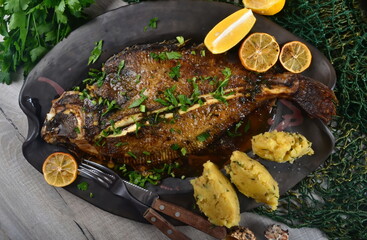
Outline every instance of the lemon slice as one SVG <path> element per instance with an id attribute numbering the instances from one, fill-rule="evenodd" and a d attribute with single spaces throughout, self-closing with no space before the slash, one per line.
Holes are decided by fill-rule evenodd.
<path id="1" fill-rule="evenodd" d="M 206 36 L 204 42 L 205 46 L 214 54 L 219 54 L 227 51 L 233 47 L 243 39 L 249 32 L 252 28 L 255 23 L 256 19 L 253 14 L 251 10 L 245 8 L 235 12 L 217 24 Z"/>
<path id="2" fill-rule="evenodd" d="M 243 66 L 247 69 L 253 71 L 260 72 L 264 72 L 268 70 L 277 62 L 280 50 L 279 46 L 274 37 L 266 33 L 254 33 L 247 37 L 244 41 L 241 46 L 239 52 L 239 57 Z"/>
<path id="3" fill-rule="evenodd" d="M 47 157 L 43 165 L 42 169 L 44 177 L 47 183 L 53 186 L 58 187 L 63 187 L 68 185 L 72 183 L 76 179 L 78 166 L 76 161 L 73 156 L 67 153 L 59 152 L 55 152 Z"/>
<path id="4" fill-rule="evenodd" d="M 312 56 L 310 51 L 306 45 L 298 41 L 293 41 L 285 44 L 282 48 L 279 58 L 280 62 L 285 69 L 293 73 L 298 73 L 302 72 L 307 69 L 310 65 L 311 64 Z"/>
<path id="5" fill-rule="evenodd" d="M 253 12 L 263 15 L 273 15 L 281 11 L 283 8 L 285 4 L 285 0 L 243 0 L 243 3 L 246 8 L 252 9 Z"/>

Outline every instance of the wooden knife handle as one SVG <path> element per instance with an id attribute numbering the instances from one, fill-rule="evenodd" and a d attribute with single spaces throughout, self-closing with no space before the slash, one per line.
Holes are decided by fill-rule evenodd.
<path id="1" fill-rule="evenodd" d="M 208 221 L 208 220 L 203 217 L 192 212 L 186 209 L 168 202 L 161 200 L 158 197 L 153 203 L 151 207 L 158 211 L 159 211 L 178 220 L 191 226 L 218 239 L 223 239 L 227 236 L 227 231 L 225 227 L 221 227 L 215 226 Z"/>
<path id="2" fill-rule="evenodd" d="M 171 224 L 159 214 L 154 210 L 152 208 L 148 208 L 144 214 L 144 218 L 149 222 L 156 227 L 164 234 L 169 238 L 173 240 L 192 240 L 184 234 L 178 230 Z"/>

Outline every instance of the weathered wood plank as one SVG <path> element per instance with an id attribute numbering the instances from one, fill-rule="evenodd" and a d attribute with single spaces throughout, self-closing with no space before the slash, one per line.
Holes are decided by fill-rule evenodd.
<path id="1" fill-rule="evenodd" d="M 20 90 L 23 84 L 23 77 L 21 74 L 17 74 L 14 82 L 10 85 L 0 84 L 0 110 L 8 121 L 16 131 L 19 136 L 24 139 L 26 135 L 28 126 L 27 125 L 26 117 L 21 110 L 18 103 L 18 99 Z"/>

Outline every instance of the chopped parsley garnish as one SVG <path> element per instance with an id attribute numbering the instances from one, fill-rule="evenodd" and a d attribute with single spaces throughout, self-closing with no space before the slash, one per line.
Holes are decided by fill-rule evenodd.
<path id="1" fill-rule="evenodd" d="M 139 109 L 140 107 L 140 112 L 144 112 L 142 113 L 146 112 L 146 106 L 144 105 L 140 105 Z"/>
<path id="2" fill-rule="evenodd" d="M 79 127 L 75 127 L 74 129 L 74 133 L 75 132 L 78 134 L 80 134 L 81 131 L 80 131 Z"/>
<path id="3" fill-rule="evenodd" d="M 181 64 L 176 65 L 175 67 L 173 67 L 169 70 L 172 70 L 168 73 L 171 78 L 177 80 L 180 76 L 180 70 Z"/>
<path id="4" fill-rule="evenodd" d="M 78 189 L 84 191 L 88 190 L 89 184 L 86 182 L 82 182 L 78 184 L 77 187 Z"/>
<path id="5" fill-rule="evenodd" d="M 117 142 L 119 143 L 115 144 L 116 147 L 120 147 L 123 146 L 128 145 L 128 142 Z"/>
<path id="6" fill-rule="evenodd" d="M 165 52 L 157 53 L 151 52 L 149 55 L 155 60 L 175 60 L 180 59 L 182 58 L 182 54 L 178 52 L 172 51 L 170 52 Z"/>
<path id="7" fill-rule="evenodd" d="M 118 127 L 119 128 L 115 128 L 115 124 L 113 120 L 110 120 L 110 124 L 112 125 L 110 125 L 112 130 L 112 134 L 117 135 L 121 133 L 122 132 L 122 128 Z M 110 135 L 109 133 L 108 135 Z"/>
<path id="8" fill-rule="evenodd" d="M 182 155 L 184 156 L 188 153 L 187 152 L 186 148 L 181 148 L 181 150 L 180 150 Z"/>
<path id="9" fill-rule="evenodd" d="M 144 95 L 144 93 L 146 89 L 143 89 L 139 94 L 140 98 L 136 99 L 128 108 L 132 108 L 140 106 L 148 97 L 149 96 Z"/>
<path id="10" fill-rule="evenodd" d="M 173 108 L 178 106 L 178 102 L 174 94 L 174 93 L 176 89 L 176 85 L 175 85 L 170 88 L 168 88 L 164 91 L 165 99 L 160 99 L 162 98 L 155 99 L 155 101 L 165 106 L 171 107 L 168 109 L 173 109 Z"/>
<path id="11" fill-rule="evenodd" d="M 200 56 L 203 57 L 207 56 L 206 55 L 206 51 L 205 50 L 201 50 L 200 52 Z"/>
<path id="12" fill-rule="evenodd" d="M 149 29 L 147 28 L 155 29 L 157 28 L 157 24 L 159 19 L 157 18 L 159 17 L 155 17 L 151 19 L 150 20 L 147 26 L 144 27 L 144 31 L 146 31 Z"/>
<path id="13" fill-rule="evenodd" d="M 95 69 L 91 68 L 88 73 L 89 76 L 90 77 L 83 80 L 83 83 L 86 84 L 92 85 L 92 84 L 96 83 L 98 87 L 101 87 L 103 85 L 106 75 L 107 74 L 103 71 L 102 71 Z"/>
<path id="14" fill-rule="evenodd" d="M 228 130 L 227 131 L 228 136 L 232 137 L 241 136 L 242 136 L 242 133 L 238 131 L 241 126 L 243 123 L 243 121 L 240 121 L 235 125 L 234 132 L 232 132 Z"/>
<path id="15" fill-rule="evenodd" d="M 125 60 L 124 60 L 120 61 L 120 62 L 118 66 L 118 70 L 117 74 L 119 77 L 122 70 L 125 66 Z"/>
<path id="16" fill-rule="evenodd" d="M 127 154 L 135 159 L 137 159 L 137 157 L 133 152 L 129 151 L 128 150 Z"/>
<path id="17" fill-rule="evenodd" d="M 178 100 L 180 104 L 180 109 L 183 111 L 187 111 L 187 110 L 192 104 L 191 100 L 185 95 L 180 94 L 180 95 L 177 96 Z"/>
<path id="18" fill-rule="evenodd" d="M 179 45 L 183 45 L 185 42 L 184 37 L 182 36 L 177 36 L 176 38 L 179 44 Z"/>
<path id="19" fill-rule="evenodd" d="M 106 115 L 109 112 L 115 109 L 120 109 L 120 108 L 116 101 L 114 100 L 110 101 L 106 100 L 107 101 L 103 101 L 106 103 L 107 107 L 107 108 L 102 114 L 102 116 Z"/>
<path id="20" fill-rule="evenodd" d="M 226 67 L 222 72 L 225 77 L 226 78 L 222 81 L 218 81 L 218 85 L 216 90 L 212 93 L 211 93 L 213 97 L 220 101 L 224 103 L 227 103 L 225 96 L 228 96 L 232 93 L 226 94 L 224 89 L 228 84 L 231 75 L 231 71 L 230 68 Z"/>
<path id="21" fill-rule="evenodd" d="M 129 170 L 127 165 L 125 164 L 124 164 L 116 169 L 121 171 L 123 176 L 128 177 L 129 181 L 132 183 L 137 185 L 141 187 L 145 187 L 146 183 L 150 183 L 154 185 L 157 185 L 164 178 L 169 177 L 167 176 L 174 177 L 175 177 L 175 169 L 179 168 L 180 166 L 177 162 L 169 164 L 165 163 L 162 167 L 158 168 L 154 168 L 144 172 L 144 175 L 140 172 L 132 170 Z"/>
<path id="22" fill-rule="evenodd" d="M 177 144 L 172 144 L 171 147 L 172 150 L 179 150 L 180 148 L 181 147 Z"/>
<path id="23" fill-rule="evenodd" d="M 88 65 L 92 64 L 96 62 L 100 56 L 102 52 L 103 42 L 103 40 L 99 40 L 101 41 L 95 42 L 95 46 L 91 52 L 91 54 L 88 61 Z"/>
<path id="24" fill-rule="evenodd" d="M 137 73 L 135 83 L 139 83 L 141 78 L 141 76 L 142 75 L 138 74 Z"/>
<path id="25" fill-rule="evenodd" d="M 205 132 L 201 133 L 201 134 L 197 136 L 197 140 L 200 142 L 203 142 L 207 140 L 210 136 L 209 132 Z"/>
<path id="26" fill-rule="evenodd" d="M 172 51 L 173 52 L 166 52 L 166 55 L 169 60 L 175 60 L 180 59 L 182 58 L 182 54 L 181 53 Z"/>

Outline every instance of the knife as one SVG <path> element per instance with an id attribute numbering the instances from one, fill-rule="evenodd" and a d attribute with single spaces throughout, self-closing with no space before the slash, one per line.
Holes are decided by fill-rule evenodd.
<path id="1" fill-rule="evenodd" d="M 169 202 L 160 199 L 158 194 L 146 189 L 140 187 L 127 181 L 123 180 L 127 187 L 127 188 L 131 195 L 141 202 L 155 210 L 156 210 L 177 220 L 195 228 L 212 236 L 219 239 L 224 239 L 227 234 L 227 231 L 225 227 L 219 227 L 212 224 L 205 218 L 186 209 Z M 149 222 L 151 220 L 146 218 Z"/>
<path id="2" fill-rule="evenodd" d="M 143 188 L 124 180 L 116 173 L 112 170 L 100 164 L 88 160 L 84 160 L 79 167 L 79 171 L 81 175 L 94 179 L 103 186 L 107 188 L 116 195 L 129 200 L 142 215 L 149 222 L 158 228 L 167 236 L 172 239 L 190 239 L 185 235 L 177 230 L 174 226 L 161 216 L 158 212 L 164 213 L 164 214 L 195 228 L 218 239 L 224 239 L 227 234 L 227 228 L 212 225 L 208 220 L 203 217 L 175 204 L 161 200 L 158 194 Z"/>

